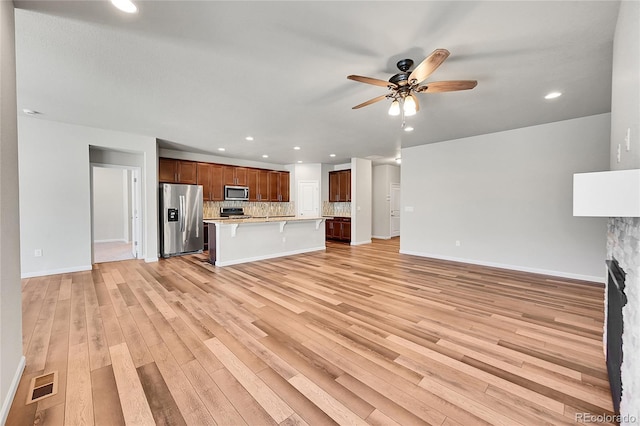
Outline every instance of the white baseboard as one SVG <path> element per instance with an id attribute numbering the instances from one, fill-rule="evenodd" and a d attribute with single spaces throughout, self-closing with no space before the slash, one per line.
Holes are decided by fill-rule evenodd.
<path id="1" fill-rule="evenodd" d="M 261 260 L 265 260 L 274 258 L 306 253 L 309 252 L 326 250 L 325 245 L 320 247 L 316 247 L 285 252 L 275 253 L 267 255 L 259 256 L 237 259 L 226 261 L 216 261 L 214 266 L 228 266 L 236 264 L 252 262 Z"/>
<path id="2" fill-rule="evenodd" d="M 350 245 L 357 246 L 357 245 L 370 244 L 372 243 L 371 239 L 368 240 L 355 242 L 356 241 L 352 241 L 350 244 Z"/>
<path id="3" fill-rule="evenodd" d="M 126 243 L 130 242 L 126 239 L 104 239 L 102 240 L 95 240 L 92 242 L 97 243 L 105 243 L 114 242 Z"/>
<path id="4" fill-rule="evenodd" d="M 0 413 L 0 425 L 5 425 L 8 415 L 20 381 L 23 372 L 25 367 L 26 361 L 25 356 L 21 356 L 20 360 L 6 396 L 5 396 Z"/>
<path id="5" fill-rule="evenodd" d="M 81 266 L 48 270 L 32 272 L 21 273 L 21 278 L 27 278 L 51 275 L 84 271 L 88 271 L 92 270 L 92 265 L 84 265 L 86 266 Z"/>
<path id="6" fill-rule="evenodd" d="M 375 239 L 381 239 L 388 240 L 392 238 L 389 236 L 380 236 L 372 235 L 372 238 Z"/>
<path id="7" fill-rule="evenodd" d="M 158 262 L 159 258 L 160 257 L 147 257 L 143 260 L 147 263 Z"/>
<path id="8" fill-rule="evenodd" d="M 571 273 L 560 271 L 533 268 L 516 265 L 505 264 L 493 262 L 480 261 L 471 259 L 459 258 L 454 257 L 437 255 L 426 253 L 403 250 L 400 250 L 400 253 L 409 255 L 458 262 L 503 269 L 519 271 L 572 279 L 594 282 L 604 284 L 606 279 L 604 275 L 602 277 L 578 274 Z"/>

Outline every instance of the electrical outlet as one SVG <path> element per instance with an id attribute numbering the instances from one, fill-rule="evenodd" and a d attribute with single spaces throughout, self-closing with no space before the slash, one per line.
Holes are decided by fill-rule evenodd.
<path id="1" fill-rule="evenodd" d="M 455 244 L 457 247 L 461 246 L 461 244 L 460 240 L 456 240 L 455 243 Z"/>
<path id="2" fill-rule="evenodd" d="M 34 257 L 42 257 L 43 254 L 42 249 L 35 249 L 34 252 Z"/>

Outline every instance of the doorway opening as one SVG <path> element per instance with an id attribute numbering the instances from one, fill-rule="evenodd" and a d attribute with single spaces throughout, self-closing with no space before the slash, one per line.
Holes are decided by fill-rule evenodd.
<path id="1" fill-rule="evenodd" d="M 140 168 L 127 166 L 91 163 L 92 240 L 92 263 L 98 263 L 141 258 L 141 243 L 142 218 L 141 211 L 141 189 Z"/>

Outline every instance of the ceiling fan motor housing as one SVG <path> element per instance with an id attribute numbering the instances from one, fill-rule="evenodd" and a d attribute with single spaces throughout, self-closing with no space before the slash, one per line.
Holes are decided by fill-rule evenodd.
<path id="1" fill-rule="evenodd" d="M 399 86 L 403 86 L 407 84 L 408 83 L 408 79 L 410 74 L 407 72 L 403 72 L 393 75 L 389 80 L 389 82 L 393 83 Z"/>

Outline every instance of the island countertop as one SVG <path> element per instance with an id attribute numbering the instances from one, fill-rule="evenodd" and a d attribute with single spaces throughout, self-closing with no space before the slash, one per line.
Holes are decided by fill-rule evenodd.
<path id="1" fill-rule="evenodd" d="M 259 217 L 255 217 L 247 218 L 236 219 L 230 218 L 217 218 L 203 219 L 204 223 L 222 224 L 220 225 L 229 224 L 257 223 L 263 223 L 288 221 L 306 221 L 325 220 L 327 217 L 315 217 L 293 216 L 279 216 Z"/>

